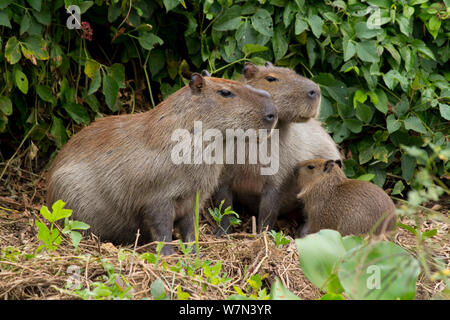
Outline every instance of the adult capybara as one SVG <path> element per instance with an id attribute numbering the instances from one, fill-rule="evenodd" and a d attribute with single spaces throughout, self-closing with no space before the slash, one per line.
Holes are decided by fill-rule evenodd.
<path id="1" fill-rule="evenodd" d="M 297 197 L 303 202 L 306 216 L 306 224 L 300 232 L 301 237 L 309 233 L 315 233 L 322 229 L 333 229 L 338 231 L 343 235 L 368 233 L 373 230 L 376 235 L 393 229 L 395 222 L 395 207 L 393 202 L 387 194 L 379 187 L 372 183 L 365 181 L 348 179 L 341 168 L 341 163 L 333 160 L 317 159 L 299 163 L 297 172 L 298 184 L 301 190 Z"/>
<path id="2" fill-rule="evenodd" d="M 261 231 L 267 227 L 271 229 L 280 213 L 287 214 L 298 207 L 296 196 L 299 191 L 293 173 L 298 161 L 320 158 L 342 159 L 335 143 L 325 130 L 321 127 L 321 123 L 314 118 L 318 112 L 321 98 L 320 88 L 316 83 L 299 75 L 293 70 L 287 68 L 275 67 L 269 62 L 264 66 L 257 66 L 252 63 L 246 63 L 243 70 L 243 77 L 242 81 L 256 88 L 265 90 L 270 93 L 278 110 L 279 119 L 277 126 L 279 137 L 279 155 L 277 159 L 279 163 L 278 171 L 271 175 L 260 175 L 260 164 L 248 164 L 241 166 L 227 166 L 222 175 L 218 190 L 213 196 L 216 207 L 225 198 L 225 206 L 232 206 L 234 199 L 249 208 L 254 207 L 258 208 L 258 230 Z M 220 235 L 220 230 L 227 230 L 230 225 L 226 215 L 222 221 L 222 228 L 217 230 Z"/>
<path id="3" fill-rule="evenodd" d="M 194 233 L 194 215 L 196 190 L 200 192 L 200 207 L 216 188 L 223 167 L 222 163 L 187 163 L 177 164 L 172 161 L 173 148 L 181 143 L 171 137 L 174 130 L 183 129 L 193 136 L 194 121 L 201 122 L 203 129 L 215 129 L 222 133 L 227 129 L 273 129 L 277 120 L 277 111 L 268 93 L 238 82 L 214 78 L 204 78 L 198 74 L 193 74 L 189 85 L 179 90 L 153 109 L 145 113 L 105 117 L 96 121 L 72 137 L 59 153 L 52 165 L 48 177 L 47 203 L 51 204 L 60 198 L 67 203 L 67 208 L 73 209 L 73 218 L 88 223 L 93 233 L 115 243 L 130 243 L 135 241 L 138 228 L 144 241 L 171 241 L 174 223 L 178 223 L 183 241 L 192 241 Z M 167 254 L 172 252 L 171 246 L 165 246 L 162 253 Z M 186 144 L 187 150 L 193 150 L 193 144 Z"/>

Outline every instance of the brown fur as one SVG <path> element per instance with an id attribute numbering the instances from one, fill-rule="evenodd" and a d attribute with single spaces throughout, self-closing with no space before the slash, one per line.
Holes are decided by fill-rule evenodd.
<path id="1" fill-rule="evenodd" d="M 297 196 L 303 203 L 307 218 L 306 229 L 302 231 L 301 235 L 317 232 L 322 229 L 333 229 L 338 231 L 343 235 L 368 233 L 372 231 L 377 234 L 393 229 L 395 223 L 394 204 L 388 195 L 380 188 L 374 184 L 366 181 L 348 179 L 340 167 L 332 160 L 317 159 L 301 162 L 298 167 L 298 185 L 302 190 Z"/>
<path id="2" fill-rule="evenodd" d="M 258 210 L 258 230 L 261 231 L 267 227 L 271 229 L 279 214 L 285 214 L 297 208 L 298 204 L 296 197 L 298 190 L 293 173 L 298 161 L 316 158 L 326 158 L 341 159 L 340 155 L 334 142 L 318 121 L 310 118 L 316 117 L 320 104 L 320 87 L 312 81 L 301 76 L 291 69 L 275 67 L 269 62 L 263 67 L 248 63 L 244 66 L 244 74 L 242 81 L 256 88 L 265 90 L 270 93 L 279 113 L 279 120 L 276 128 L 279 130 L 279 171 L 275 175 L 269 176 L 260 175 L 260 166 L 252 164 L 227 166 L 221 179 L 220 187 L 214 196 L 214 202 L 217 207 L 224 198 L 226 206 L 232 206 L 234 199 L 251 208 L 256 206 Z M 228 228 L 228 222 L 225 218 L 222 224 L 223 229 Z M 266 77 L 274 77 L 276 81 L 269 82 Z M 307 95 L 311 92 L 317 93 L 313 98 Z"/>
<path id="3" fill-rule="evenodd" d="M 249 87 L 241 83 L 214 78 L 206 79 L 195 73 L 189 86 L 182 88 L 152 110 L 139 114 L 106 117 L 96 121 L 72 137 L 59 153 L 52 165 L 48 178 L 47 204 L 51 204 L 60 198 L 67 203 L 67 208 L 73 209 L 73 218 L 88 223 L 92 231 L 103 239 L 119 243 L 130 243 L 135 241 L 136 233 L 139 228 L 143 241 L 171 241 L 174 221 L 178 223 L 184 242 L 193 240 L 195 197 L 196 190 L 200 192 L 200 206 L 208 198 L 217 186 L 223 164 L 174 164 L 171 160 L 171 150 L 175 143 L 171 139 L 172 130 L 183 128 L 192 132 L 194 120 L 202 121 L 203 129 L 216 128 L 224 133 L 227 128 L 248 130 L 261 128 L 270 129 L 276 124 L 277 112 L 267 92 Z M 236 96 L 225 98 L 217 93 L 223 89 L 231 91 Z M 266 118 L 268 114 L 274 115 L 274 120 L 269 124 Z M 164 247 L 164 253 L 171 253 L 171 248 Z"/>

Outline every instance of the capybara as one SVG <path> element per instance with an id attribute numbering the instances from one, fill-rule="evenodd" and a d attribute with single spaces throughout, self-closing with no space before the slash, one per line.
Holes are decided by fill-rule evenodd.
<path id="1" fill-rule="evenodd" d="M 88 223 L 91 231 L 102 239 L 122 244 L 135 242 L 138 228 L 143 241 L 171 241 L 174 223 L 178 224 L 183 242 L 192 241 L 194 236 L 195 206 L 196 191 L 200 192 L 200 206 L 210 197 L 217 186 L 224 165 L 220 163 L 207 163 L 173 164 L 171 152 L 177 143 L 171 136 L 175 129 L 184 129 L 192 135 L 195 121 L 201 121 L 203 129 L 215 129 L 223 133 L 228 129 L 273 129 L 277 121 L 277 110 L 268 93 L 239 82 L 215 78 L 205 78 L 195 72 L 187 86 L 174 93 L 152 110 L 137 114 L 104 117 L 84 128 L 70 139 L 55 158 L 48 175 L 47 203 L 51 204 L 59 199 L 66 201 L 68 209 L 73 209 L 73 218 Z M 164 246 L 162 253 L 167 254 L 174 252 L 170 246 Z M 194 147 L 190 144 L 186 146 L 190 152 Z"/>
<path id="2" fill-rule="evenodd" d="M 303 236 L 309 233 L 315 233 L 322 229 L 333 229 L 339 231 L 342 235 L 359 234 L 365 234 L 373 231 L 376 235 L 393 229 L 395 222 L 395 207 L 393 202 L 383 189 L 374 184 L 367 181 L 348 179 L 341 168 L 341 163 L 334 160 L 316 159 L 299 163 L 297 171 L 298 185 L 301 190 L 297 197 L 304 205 L 304 211 L 306 215 L 306 224 L 299 233 Z"/>
<path id="3" fill-rule="evenodd" d="M 317 84 L 310 80 L 297 74 L 294 70 L 274 66 L 269 62 L 264 66 L 257 66 L 252 63 L 245 63 L 242 81 L 256 88 L 265 90 L 270 93 L 278 110 L 279 119 L 276 128 L 279 134 L 279 171 L 272 175 L 260 175 L 260 164 L 248 164 L 241 166 L 227 166 L 222 175 L 218 190 L 214 195 L 213 201 L 216 206 L 225 199 L 225 207 L 233 205 L 233 201 L 237 201 L 249 208 L 254 207 L 258 208 L 258 232 L 267 227 L 271 229 L 280 213 L 285 214 L 297 209 L 298 203 L 296 196 L 299 191 L 293 173 L 298 161 L 320 158 L 342 159 L 335 143 L 315 117 L 319 109 L 321 98 L 320 88 Z M 222 227 L 216 230 L 219 235 L 222 230 L 227 230 L 230 225 L 226 215 L 221 223 Z M 204 75 L 209 74 L 203 70 Z"/>

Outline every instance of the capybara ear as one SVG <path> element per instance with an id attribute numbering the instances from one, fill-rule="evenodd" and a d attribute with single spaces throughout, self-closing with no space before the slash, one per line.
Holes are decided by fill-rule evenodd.
<path id="1" fill-rule="evenodd" d="M 332 160 L 327 160 L 324 165 L 324 172 L 330 173 L 329 172 L 333 169 L 335 162 Z"/>
<path id="2" fill-rule="evenodd" d="M 254 77 L 258 70 L 256 65 L 250 62 L 246 62 L 244 66 L 243 73 L 243 74 L 246 79 L 250 79 Z"/>
<path id="3" fill-rule="evenodd" d="M 204 78 L 199 74 L 197 73 L 193 73 L 190 80 L 189 85 L 193 94 L 199 94 L 204 86 L 205 82 Z"/>
<path id="4" fill-rule="evenodd" d="M 210 77 L 211 76 L 209 72 L 208 71 L 204 69 L 204 70 L 201 71 L 201 74 L 204 78 L 205 76 Z"/>
<path id="5" fill-rule="evenodd" d="M 336 163 L 341 169 L 343 165 L 341 160 L 339 159 L 334 161 L 336 162 L 334 163 Z"/>
<path id="6" fill-rule="evenodd" d="M 265 64 L 265 67 L 274 67 L 274 66 L 271 62 L 267 61 Z"/>

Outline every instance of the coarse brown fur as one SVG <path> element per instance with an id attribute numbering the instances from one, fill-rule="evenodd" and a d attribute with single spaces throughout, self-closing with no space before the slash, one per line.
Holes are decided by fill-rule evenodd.
<path id="1" fill-rule="evenodd" d="M 50 205 L 60 198 L 67 203 L 66 207 L 73 210 L 73 218 L 88 223 L 91 231 L 102 239 L 120 243 L 134 243 L 138 228 L 144 241 L 171 241 L 174 222 L 178 223 L 184 242 L 193 240 L 195 197 L 196 191 L 200 191 L 200 206 L 216 188 L 224 164 L 174 164 L 171 160 L 171 150 L 177 142 L 170 139 L 174 129 L 185 129 L 192 133 L 194 121 L 202 121 L 203 129 L 214 128 L 223 132 L 227 129 L 272 129 L 277 121 L 277 111 L 268 93 L 237 82 L 214 78 L 203 78 L 198 74 L 194 74 L 189 85 L 179 90 L 153 109 L 145 113 L 105 117 L 96 121 L 72 137 L 59 153 L 52 165 L 48 177 L 47 203 Z M 228 90 L 233 93 L 234 97 L 224 97 L 219 94 L 219 90 Z M 167 254 L 173 252 L 167 245 L 162 251 Z M 267 115 L 273 116 L 272 121 L 267 121 Z"/>
<path id="2" fill-rule="evenodd" d="M 279 214 L 287 214 L 298 207 L 296 196 L 299 191 L 293 174 L 298 161 L 316 158 L 325 158 L 340 159 L 341 157 L 333 140 L 321 126 L 320 122 L 314 118 L 318 112 L 321 97 L 319 86 L 312 81 L 299 75 L 293 70 L 286 68 L 276 67 L 269 63 L 264 66 L 257 66 L 251 63 L 247 63 L 244 68 L 242 81 L 256 88 L 265 90 L 270 93 L 279 113 L 277 128 L 279 133 L 279 171 L 273 175 L 260 175 L 260 164 L 251 164 L 226 166 L 218 190 L 214 196 L 214 202 L 217 207 L 225 198 L 225 206 L 232 206 L 233 201 L 238 201 L 250 208 L 256 206 L 258 210 L 258 231 L 262 231 L 265 227 L 272 228 Z M 222 225 L 222 229 L 228 229 L 228 222 L 225 216 Z"/>
<path id="3" fill-rule="evenodd" d="M 393 202 L 387 194 L 379 187 L 372 183 L 365 181 L 348 179 L 340 167 L 334 160 L 317 159 L 300 162 L 297 171 L 298 185 L 301 191 L 298 195 L 298 199 L 303 202 L 307 220 L 305 229 L 300 232 L 300 236 L 317 232 L 322 229 L 333 229 L 339 231 L 342 235 L 374 233 L 379 234 L 393 229 L 395 222 L 395 207 Z"/>

